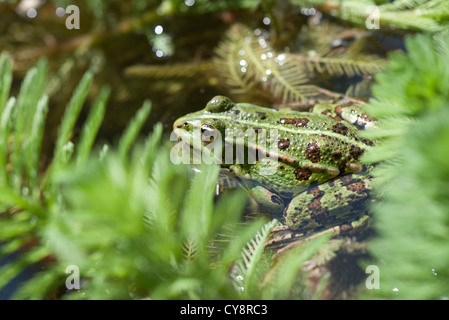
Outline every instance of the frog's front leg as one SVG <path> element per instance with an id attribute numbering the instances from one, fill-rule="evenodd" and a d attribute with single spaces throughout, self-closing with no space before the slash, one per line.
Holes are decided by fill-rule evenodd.
<path id="1" fill-rule="evenodd" d="M 240 165 L 233 165 L 229 167 L 237 177 L 245 177 L 239 180 L 240 185 L 248 192 L 252 201 L 250 203 L 251 211 L 253 211 L 261 214 L 278 215 L 282 216 L 283 211 L 285 207 L 285 202 L 280 195 L 264 187 L 267 183 L 265 182 L 260 183 L 252 179 L 251 175 L 251 171 L 249 171 Z M 258 166 L 262 172 L 267 167 L 259 163 Z M 258 173 L 259 169 L 254 170 Z"/>
<path id="2" fill-rule="evenodd" d="M 250 195 L 254 201 L 254 204 L 256 207 L 257 212 L 264 214 L 276 215 L 277 214 L 282 214 L 283 210 L 284 210 L 285 206 L 283 199 L 277 194 L 267 189 L 262 186 L 258 185 L 259 186 L 254 186 L 248 190 Z"/>
<path id="3" fill-rule="evenodd" d="M 320 185 L 312 186 L 307 190 L 293 198 L 284 214 L 285 220 L 290 229 L 300 231 L 306 234 L 334 227 L 339 227 L 340 231 L 349 231 L 357 225 L 356 220 L 363 221 L 368 213 L 368 205 L 370 197 L 370 192 L 372 188 L 372 178 L 361 174 L 349 174 L 342 177 Z"/>

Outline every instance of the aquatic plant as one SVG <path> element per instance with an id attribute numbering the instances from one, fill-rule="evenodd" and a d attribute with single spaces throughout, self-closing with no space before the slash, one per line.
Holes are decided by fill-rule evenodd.
<path id="1" fill-rule="evenodd" d="M 366 155 L 366 160 L 374 162 L 382 160 L 373 173 L 379 179 L 377 193 L 383 196 L 384 201 L 374 206 L 374 215 L 375 227 L 379 234 L 372 242 L 370 250 L 376 259 L 370 262 L 379 265 L 380 289 L 368 292 L 370 298 L 376 297 L 406 299 L 448 299 L 448 270 L 449 201 L 449 160 L 449 132 L 447 128 L 449 93 L 449 78 L 447 73 L 449 57 L 449 38 L 446 33 L 435 37 L 420 35 L 406 39 L 407 53 L 396 53 L 391 55 L 391 61 L 384 73 L 376 75 L 377 83 L 373 88 L 374 96 L 366 108 L 369 113 L 382 121 L 381 130 L 369 133 L 368 137 L 381 139 L 383 141 Z"/>

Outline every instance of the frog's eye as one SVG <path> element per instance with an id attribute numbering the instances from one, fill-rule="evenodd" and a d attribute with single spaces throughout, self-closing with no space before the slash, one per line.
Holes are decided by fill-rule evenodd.
<path id="1" fill-rule="evenodd" d="M 201 135 L 202 139 L 201 140 L 206 144 L 210 143 L 214 141 L 217 130 L 212 125 L 208 124 L 203 124 L 201 127 Z"/>
<path id="2" fill-rule="evenodd" d="M 216 96 L 208 102 L 206 106 L 206 110 L 213 113 L 222 112 L 226 111 L 234 107 L 234 103 L 227 97 L 223 96 Z"/>
<path id="3" fill-rule="evenodd" d="M 184 122 L 182 126 L 185 130 L 188 130 L 189 128 L 189 123 L 188 122 Z"/>

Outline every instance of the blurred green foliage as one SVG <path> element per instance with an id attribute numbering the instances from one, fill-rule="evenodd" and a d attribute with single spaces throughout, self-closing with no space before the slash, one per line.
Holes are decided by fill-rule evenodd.
<path id="1" fill-rule="evenodd" d="M 382 138 L 382 142 L 366 155 L 366 160 L 376 162 L 382 160 L 374 172 L 375 176 L 379 179 L 377 192 L 383 196 L 384 201 L 374 207 L 375 226 L 379 234 L 372 243 L 371 249 L 380 268 L 380 290 L 370 291 L 370 297 L 409 299 L 447 299 L 449 292 L 449 259 L 449 178 L 449 132 L 447 124 L 449 117 L 449 75 L 449 35 L 444 34 L 434 37 L 419 35 L 406 40 L 407 54 L 397 53 L 391 55 L 391 61 L 385 72 L 376 76 L 377 83 L 373 89 L 374 96 L 367 109 L 370 114 L 380 120 L 383 124 L 380 130 L 370 133 L 369 138 Z"/>
<path id="2" fill-rule="evenodd" d="M 92 83 L 92 73 L 86 73 L 69 101 L 60 125 L 52 159 L 44 170 L 39 170 L 40 149 L 42 145 L 48 98 L 43 92 L 46 77 L 47 63 L 43 60 L 28 72 L 17 98 L 8 98 L 11 79 L 11 61 L 6 53 L 0 56 L 1 120 L 0 158 L 2 162 L 0 187 L 1 223 L 0 235 L 1 243 L 0 292 L 16 279 L 23 282 L 12 291 L 2 293 L 9 297 L 24 299 L 56 298 L 61 299 L 178 299 L 301 298 L 301 293 L 292 294 L 296 276 L 302 264 L 318 249 L 324 238 L 320 238 L 309 246 L 288 253 L 290 263 L 282 265 L 282 272 L 274 272 L 278 267 L 270 259 L 270 253 L 264 250 L 265 239 L 276 223 L 259 219 L 242 224 L 242 214 L 247 199 L 245 193 L 237 192 L 224 195 L 217 202 L 213 199 L 219 171 L 219 166 L 201 166 L 199 174 L 192 176 L 187 167 L 174 165 L 170 160 L 170 146 L 162 142 L 162 125 L 158 124 L 146 139 L 138 141 L 140 131 L 150 112 L 151 102 L 146 102 L 126 128 L 116 146 L 93 146 L 103 116 L 110 90 L 105 86 L 96 99 L 78 137 L 70 138 Z M 82 284 L 79 290 L 66 290 L 66 268 L 76 266 L 80 272 Z M 237 273 L 232 271 L 233 263 L 239 266 Z M 255 268 L 264 260 L 265 269 Z M 242 287 L 238 279 L 245 279 Z"/>

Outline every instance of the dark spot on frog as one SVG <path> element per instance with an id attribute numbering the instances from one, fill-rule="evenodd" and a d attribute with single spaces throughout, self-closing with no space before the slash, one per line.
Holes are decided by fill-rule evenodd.
<path id="1" fill-rule="evenodd" d="M 356 160 L 358 160 L 363 153 L 364 152 L 360 147 L 354 146 L 352 145 L 350 148 L 350 156 Z"/>
<path id="2" fill-rule="evenodd" d="M 284 150 L 286 150 L 290 145 L 290 140 L 288 139 L 278 139 L 278 145 L 279 149 Z"/>
<path id="3" fill-rule="evenodd" d="M 266 113 L 260 112 L 256 112 L 256 113 L 259 117 L 259 118 L 263 120 L 266 119 Z"/>
<path id="4" fill-rule="evenodd" d="M 333 157 L 337 158 L 341 156 L 341 151 L 337 150 L 336 151 L 332 151 L 331 154 Z"/>
<path id="5" fill-rule="evenodd" d="M 373 146 L 375 144 L 373 142 L 367 139 L 361 139 L 362 142 L 369 146 Z"/>
<path id="6" fill-rule="evenodd" d="M 352 105 L 351 103 L 345 103 L 341 104 L 335 107 L 335 112 L 341 115 L 342 111 L 343 108 L 348 107 Z"/>
<path id="7" fill-rule="evenodd" d="M 323 114 L 333 119 L 338 121 L 342 121 L 343 120 L 340 116 L 336 115 L 334 116 L 330 110 L 325 110 L 320 113 Z"/>
<path id="8" fill-rule="evenodd" d="M 322 207 L 320 199 L 315 199 L 307 205 L 307 209 L 310 210 L 310 215 L 318 224 L 322 224 L 322 225 L 326 223 L 327 217 L 326 212 L 327 214 L 327 208 Z"/>
<path id="9" fill-rule="evenodd" d="M 333 117 L 333 119 L 339 121 L 343 121 L 343 117 L 342 119 L 341 117 L 337 115 L 338 116 Z"/>
<path id="10" fill-rule="evenodd" d="M 351 184 L 356 182 L 360 182 L 362 180 L 358 179 L 354 179 L 352 174 L 348 174 L 340 178 L 339 181 L 341 184 L 341 186 L 347 186 Z"/>
<path id="11" fill-rule="evenodd" d="M 237 115 L 240 113 L 240 110 L 236 109 L 232 109 L 227 112 Z"/>
<path id="12" fill-rule="evenodd" d="M 281 118 L 280 121 L 277 122 L 281 124 L 286 124 L 293 125 L 297 127 L 306 127 L 309 121 L 309 119 L 305 118 Z"/>
<path id="13" fill-rule="evenodd" d="M 337 193 L 334 195 L 337 200 L 341 200 L 342 198 L 342 194 L 341 193 Z"/>
<path id="14" fill-rule="evenodd" d="M 339 170 L 340 174 L 344 174 L 346 170 L 347 164 L 346 160 L 343 156 L 343 158 L 341 158 L 341 161 L 339 165 Z"/>
<path id="15" fill-rule="evenodd" d="M 308 169 L 305 169 L 299 168 L 294 171 L 295 177 L 298 181 L 308 180 L 312 173 L 312 171 Z"/>
<path id="16" fill-rule="evenodd" d="M 298 218 L 292 218 L 292 222 L 297 225 L 296 226 L 295 229 L 301 230 L 303 228 L 307 227 L 307 226 L 309 223 L 309 221 L 305 220 L 300 221 L 300 219 Z M 299 213 L 303 212 L 302 211 L 302 209 L 297 207 L 295 207 L 295 210 Z"/>
<path id="17" fill-rule="evenodd" d="M 348 134 L 349 128 L 343 124 L 341 123 L 337 123 L 332 127 L 332 131 L 339 134 L 346 135 Z"/>
<path id="18" fill-rule="evenodd" d="M 281 164 L 279 168 L 282 170 L 284 170 L 286 168 L 282 165 Z"/>
<path id="19" fill-rule="evenodd" d="M 368 115 L 364 114 L 361 114 L 357 116 L 359 118 L 367 122 L 372 122 L 376 120 L 376 119 Z"/>
<path id="20" fill-rule="evenodd" d="M 362 181 L 358 181 L 353 183 L 352 183 L 347 186 L 346 188 L 350 191 L 354 192 L 359 193 L 359 194 L 364 192 L 365 191 L 366 191 L 365 183 Z"/>
<path id="21" fill-rule="evenodd" d="M 313 143 L 309 143 L 306 150 L 306 158 L 310 160 L 311 162 L 316 163 L 320 161 L 321 159 L 321 152 L 320 148 L 316 142 L 311 142 Z"/>
<path id="22" fill-rule="evenodd" d="M 323 196 L 324 195 L 324 191 L 320 190 L 318 186 L 314 187 L 312 187 L 307 190 L 307 194 L 309 194 L 313 195 L 314 200 L 315 199 Z"/>

